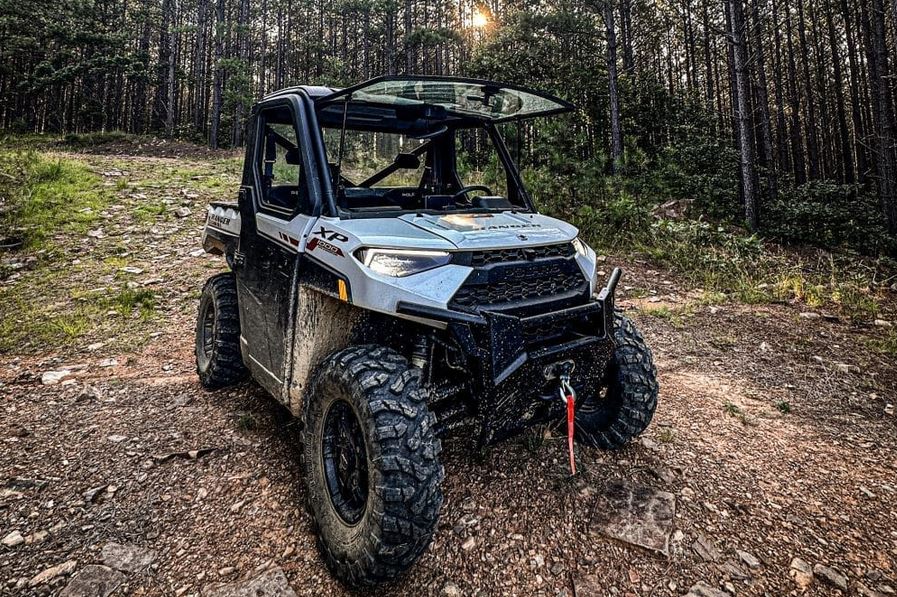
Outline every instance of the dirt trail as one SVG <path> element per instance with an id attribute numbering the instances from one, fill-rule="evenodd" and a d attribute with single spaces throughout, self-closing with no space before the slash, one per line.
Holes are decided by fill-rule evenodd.
<path id="1" fill-rule="evenodd" d="M 577 454 L 583 474 L 571 481 L 567 476 L 563 438 L 541 429 L 481 453 L 471 451 L 463 437 L 444 439 L 445 501 L 439 529 L 429 550 L 406 577 L 379 592 L 384 595 L 683 595 L 697 582 L 736 595 L 834 595 L 843 574 L 850 594 L 893 594 L 897 585 L 897 452 L 893 407 L 897 377 L 894 365 L 869 350 L 868 339 L 880 331 L 803 317 L 791 306 L 693 306 L 681 320 L 653 315 L 636 296 L 656 290 L 657 302 L 681 304 L 686 293 L 669 277 L 638 264 L 620 262 L 628 271 L 621 303 L 642 328 L 657 356 L 662 395 L 654 422 L 640 441 L 614 454 L 582 448 Z M 153 173 L 183 163 L 165 158 L 85 155 L 98 173 L 127 167 L 129 184 L 119 195 L 122 201 L 135 194 L 189 200 L 190 216 L 159 215 L 159 222 L 106 221 L 106 238 L 126 226 L 133 241 L 151 237 L 166 260 L 135 249 L 127 263 L 142 270 L 134 281 L 158 290 L 158 307 L 153 318 L 118 321 L 104 346 L 87 351 L 89 339 L 52 352 L 1 356 L 0 540 L 21 533 L 22 543 L 0 547 L 0 594 L 57 594 L 80 570 L 104 560 L 102 549 L 109 541 L 152 549 L 151 565 L 126 575 L 117 595 L 195 595 L 211 584 L 250 578 L 272 564 L 282 568 L 290 585 L 299 595 L 344 594 L 320 562 L 309 518 L 303 510 L 294 420 L 252 383 L 217 393 L 202 392 L 193 374 L 192 331 L 196 292 L 218 262 L 190 253 L 197 248 L 202 203 L 227 192 L 227 185 L 203 185 L 192 198 L 177 194 L 197 173 L 160 183 Z M 609 538 L 602 530 L 611 492 L 623 485 L 669 493 L 675 504 L 666 555 Z M 33 587 L 28 582 L 45 569 L 74 560 L 74 568 Z M 42 385 L 43 373 L 68 369 L 60 384 Z M 811 576 L 791 569 L 794 557 L 818 568 Z M 221 164 L 197 157 L 189 166 L 199 171 Z M 72 285 L 87 286 L 97 282 L 86 272 Z M 98 240 L 88 253 L 108 250 Z"/>

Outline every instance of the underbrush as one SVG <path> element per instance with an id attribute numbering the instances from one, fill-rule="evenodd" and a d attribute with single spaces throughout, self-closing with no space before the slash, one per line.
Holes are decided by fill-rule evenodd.
<path id="1" fill-rule="evenodd" d="M 827 310 L 853 321 L 870 321 L 878 315 L 889 285 L 897 282 L 897 262 L 887 257 L 868 257 L 849 250 L 830 251 L 811 247 L 790 247 L 746 233 L 739 227 L 683 217 L 689 203 L 677 207 L 680 219 L 660 219 L 653 214 L 656 203 L 631 192 L 632 181 L 615 181 L 594 172 L 575 175 L 573 180 L 594 182 L 587 194 L 579 184 L 565 188 L 560 177 L 544 170 L 528 172 L 528 182 L 539 190 L 540 205 L 547 213 L 574 223 L 597 251 L 642 254 L 655 264 L 669 269 L 716 302 L 731 300 L 746 303 L 789 302 Z"/>
<path id="2" fill-rule="evenodd" d="M 103 145 L 118 142 L 131 140 L 133 136 L 121 131 L 108 131 L 106 132 L 71 133 L 64 136 L 60 144 L 71 149 L 81 149 Z"/>
<path id="3" fill-rule="evenodd" d="M 832 253 L 819 249 L 791 250 L 735 229 L 693 220 L 675 221 L 658 219 L 633 247 L 638 252 L 645 254 L 654 262 L 672 270 L 709 296 L 750 304 L 774 302 L 794 303 L 827 310 L 856 322 L 868 322 L 878 317 L 889 284 L 897 280 L 897 263 L 887 258 L 867 258 L 851 253 Z"/>

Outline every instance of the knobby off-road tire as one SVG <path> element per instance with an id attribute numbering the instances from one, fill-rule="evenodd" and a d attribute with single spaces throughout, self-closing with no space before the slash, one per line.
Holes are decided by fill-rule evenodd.
<path id="1" fill-rule="evenodd" d="M 629 319 L 619 314 L 615 314 L 614 340 L 616 345 L 614 355 L 608 366 L 603 392 L 586 398 L 577 408 L 575 424 L 575 438 L 579 443 L 604 449 L 618 449 L 640 434 L 648 427 L 656 408 L 659 388 L 651 352 L 640 333 Z"/>
<path id="2" fill-rule="evenodd" d="M 197 318 L 195 351 L 198 375 L 203 386 L 208 389 L 216 389 L 235 384 L 245 378 L 247 371 L 243 363 L 240 348 L 240 329 L 236 285 L 233 273 L 222 273 L 209 278 L 203 288 Z"/>
<path id="3" fill-rule="evenodd" d="M 428 546 L 434 533 L 443 499 L 441 488 L 444 472 L 439 460 L 441 445 L 433 430 L 435 419 L 428 409 L 420 385 L 420 372 L 393 350 L 375 346 L 358 346 L 336 352 L 321 364 L 312 381 L 304 406 L 301 433 L 301 463 L 306 486 L 307 506 L 316 527 L 319 547 L 329 568 L 336 577 L 352 587 L 377 584 L 394 578 L 410 567 Z M 347 431 L 345 435 L 356 437 L 355 441 L 341 443 L 335 428 Z M 342 463 L 353 472 L 339 471 Z M 355 455 L 355 466 L 346 455 Z"/>

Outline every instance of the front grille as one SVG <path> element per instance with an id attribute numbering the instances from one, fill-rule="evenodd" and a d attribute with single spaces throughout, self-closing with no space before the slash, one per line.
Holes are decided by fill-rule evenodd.
<path id="1" fill-rule="evenodd" d="M 465 310 L 469 310 L 479 307 L 493 306 L 506 303 L 527 301 L 580 291 L 584 281 L 582 274 L 578 273 L 567 273 L 550 277 L 522 281 L 514 280 L 481 285 L 462 286 L 452 299 L 452 306 Z"/>
<path id="2" fill-rule="evenodd" d="M 474 270 L 449 303 L 451 309 L 469 312 L 489 309 L 516 314 L 554 310 L 580 303 L 588 295 L 588 282 L 575 260 L 575 251 L 570 243 L 549 246 L 491 251 L 480 251 L 469 253 L 470 263 Z"/>
<path id="3" fill-rule="evenodd" d="M 539 247 L 485 251 L 475 251 L 470 253 L 470 266 L 475 267 L 482 267 L 487 265 L 520 261 L 532 261 L 540 259 L 572 256 L 576 251 L 571 243 L 566 243 Z"/>

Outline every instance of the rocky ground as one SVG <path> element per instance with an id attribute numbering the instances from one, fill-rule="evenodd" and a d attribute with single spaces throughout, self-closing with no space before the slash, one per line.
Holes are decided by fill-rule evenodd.
<path id="1" fill-rule="evenodd" d="M 666 274 L 634 260 L 608 259 L 627 268 L 621 301 L 654 348 L 662 395 L 653 424 L 640 440 L 618 453 L 579 449 L 580 476 L 568 478 L 564 439 L 545 428 L 480 453 L 458 438 L 444 439 L 445 504 L 433 545 L 406 577 L 379 592 L 385 595 L 758 595 L 890 595 L 897 591 L 897 456 L 894 412 L 897 366 L 870 347 L 897 317 L 886 310 L 877 324 L 855 325 L 794 305 L 710 304 Z M 7 253 L 3 299 L 50 305 L 46 315 L 87 312 L 91 324 L 55 347 L 32 343 L 0 357 L 0 542 L 0 594 L 230 595 L 240 586 L 254 594 L 345 594 L 320 562 L 303 502 L 294 420 L 252 383 L 212 394 L 201 390 L 193 372 L 193 320 L 200 284 L 222 263 L 197 251 L 204 203 L 233 193 L 238 161 L 233 155 L 148 152 L 115 147 L 81 157 L 109 190 L 111 201 L 86 238 L 58 238 L 65 256 L 49 263 Z M 94 295 L 120 289 L 152 290 L 152 307 L 84 312 Z M 159 204 L 162 209 L 136 215 L 137 206 Z"/>

